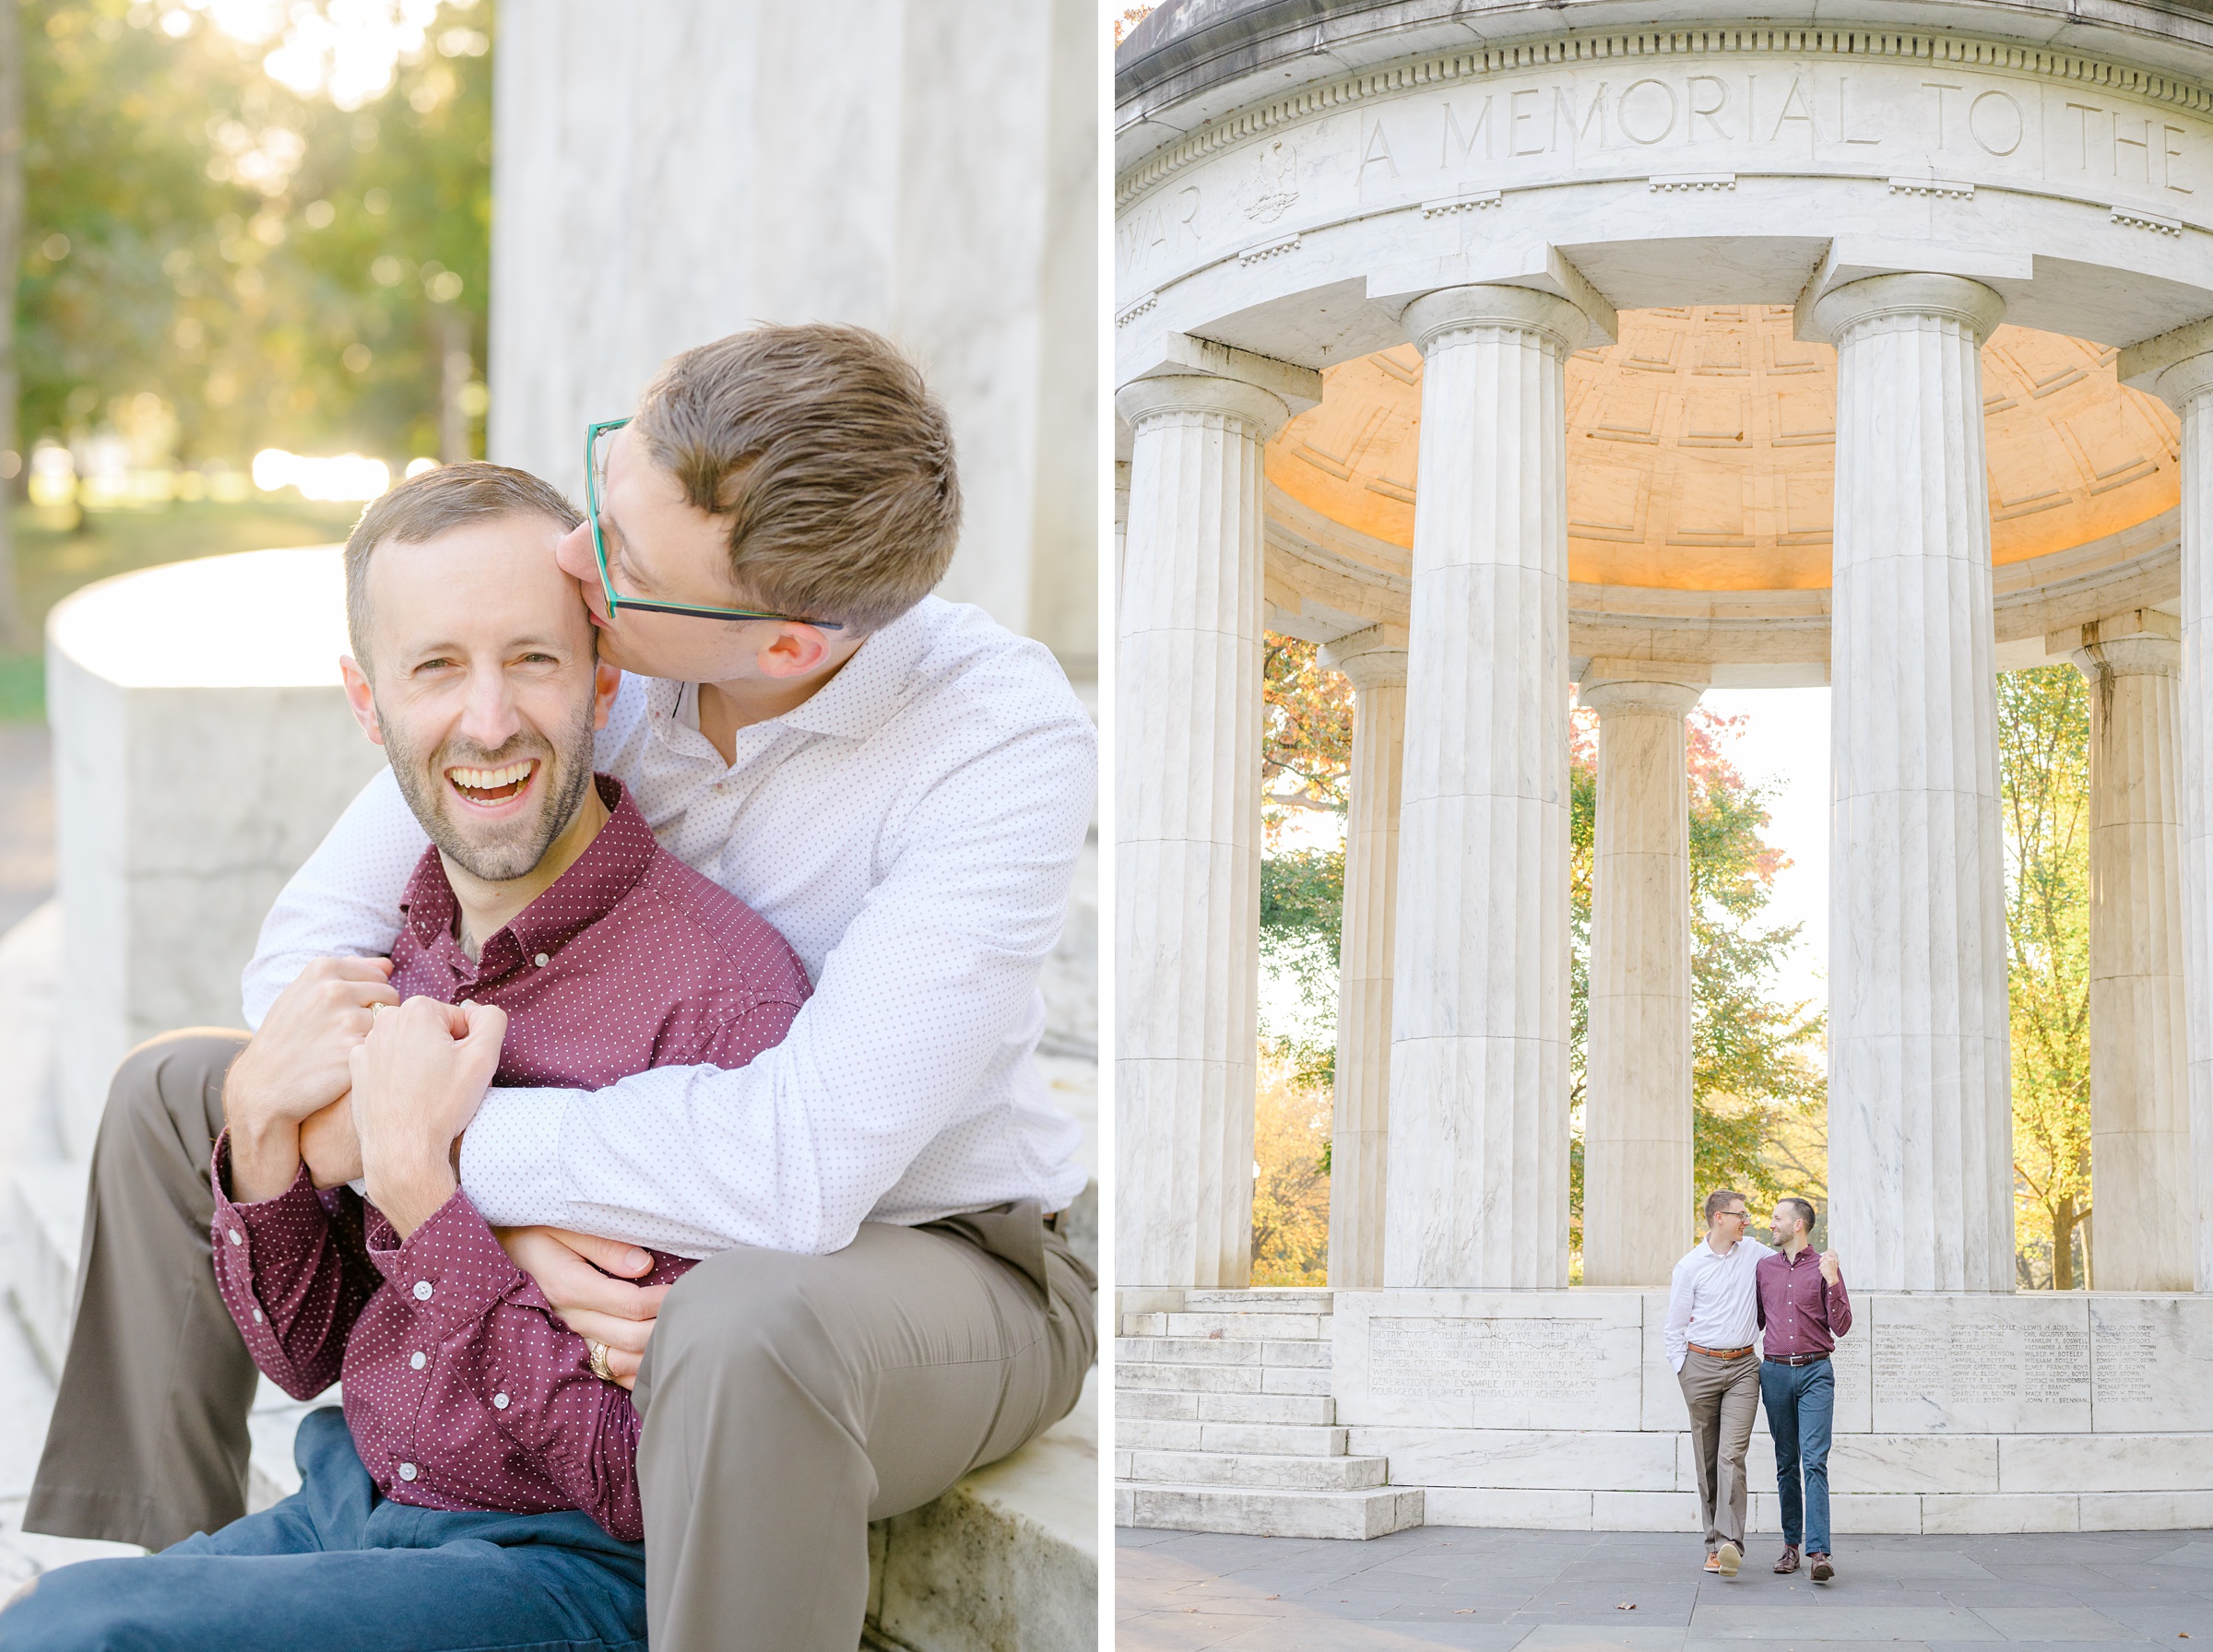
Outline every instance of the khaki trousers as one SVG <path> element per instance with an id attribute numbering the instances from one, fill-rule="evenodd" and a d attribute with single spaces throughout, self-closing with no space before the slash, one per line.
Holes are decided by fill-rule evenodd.
<path id="1" fill-rule="evenodd" d="M 1678 1378 L 1690 1417 L 1692 1441 L 1706 1545 L 1710 1551 L 1725 1540 L 1744 1550 L 1747 1497 L 1746 1462 L 1751 1433 L 1759 1406 L 1758 1357 L 1751 1352 L 1728 1361 L 1693 1351 L 1687 1352 Z"/>
<path id="2" fill-rule="evenodd" d="M 971 1469 L 1009 1454 L 1072 1408 L 1095 1351 L 1095 1278 L 1027 1205 L 914 1228 L 868 1223 L 846 1249 L 822 1257 L 742 1247 L 708 1258 L 667 1297 L 633 1395 L 645 1424 L 637 1460 L 645 1513 L 649 1632 L 659 1651 L 850 1652 L 860 1637 L 868 1587 L 867 1523 L 926 1504 Z M 203 1029 L 154 1039 L 120 1065 L 96 1143 L 72 1342 L 24 1524 L 31 1530 L 161 1547 L 243 1515 L 254 1369 L 214 1286 L 208 1159 L 221 1126 L 221 1080 L 246 1035 Z"/>

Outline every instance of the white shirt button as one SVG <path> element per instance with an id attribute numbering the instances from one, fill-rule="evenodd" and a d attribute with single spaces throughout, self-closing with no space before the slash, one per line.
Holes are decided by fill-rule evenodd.
<path id="1" fill-rule="evenodd" d="M 257 1306 L 251 1309 L 251 1316 L 254 1323 L 258 1324 L 264 1323 L 266 1317 L 263 1311 Z"/>
<path id="2" fill-rule="evenodd" d="M 533 962 L 536 966 L 542 968 L 547 966 L 549 962 L 549 955 L 543 952 L 535 955 Z"/>
<path id="3" fill-rule="evenodd" d="M 410 1462 L 404 1462 L 399 1465 L 398 1470 L 399 1476 L 403 1481 L 413 1481 L 418 1476 L 419 1471 L 417 1466 Z"/>
<path id="4" fill-rule="evenodd" d="M 228 1232 L 230 1242 L 234 1245 L 242 1245 L 244 1241 L 244 1236 L 242 1229 L 233 1228 Z"/>
<path id="5" fill-rule="evenodd" d="M 495 1409 L 503 1410 L 509 1407 L 510 1399 L 507 1394 L 503 1392 L 493 1395 L 492 1403 Z"/>
<path id="6" fill-rule="evenodd" d="M 426 1356 L 424 1352 L 419 1351 L 412 1353 L 409 1361 L 410 1368 L 417 1371 L 422 1370 L 426 1363 Z"/>
<path id="7" fill-rule="evenodd" d="M 429 1301 L 433 1293 L 433 1286 L 428 1280 L 418 1280 L 413 1288 L 413 1294 L 418 1301 Z"/>

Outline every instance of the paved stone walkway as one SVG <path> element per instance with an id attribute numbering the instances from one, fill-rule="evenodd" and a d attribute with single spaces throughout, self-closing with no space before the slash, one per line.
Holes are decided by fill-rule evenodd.
<path id="1" fill-rule="evenodd" d="M 1364 1543 L 1120 1529 L 1117 1535 L 1117 1652 L 1396 1652 L 1432 1647 L 1514 1652 L 1935 1652 L 1973 1643 L 2036 1643 L 2039 1652 L 2213 1643 L 2213 1532 L 1850 1538 L 1840 1546 L 1838 1579 L 1826 1587 L 1770 1574 L 1779 1538 L 1755 1535 L 1746 1568 L 1732 1582 L 1703 1575 L 1699 1542 L 1691 1536 L 1421 1528 Z"/>

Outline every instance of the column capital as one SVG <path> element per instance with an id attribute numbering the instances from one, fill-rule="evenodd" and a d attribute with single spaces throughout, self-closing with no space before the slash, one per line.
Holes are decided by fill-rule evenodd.
<path id="1" fill-rule="evenodd" d="M 2122 348 L 2116 364 L 2117 378 L 2123 384 L 2161 397 L 2178 413 L 2185 411 L 2189 403 L 2213 388 L 2213 318 L 2205 318 Z"/>
<path id="2" fill-rule="evenodd" d="M 2181 360 L 2160 371 L 2149 387 L 2178 414 L 2186 412 L 2191 405 L 2213 390 L 2213 350 Z"/>
<path id="3" fill-rule="evenodd" d="M 2181 668 L 2180 620 L 2157 609 L 2133 609 L 2046 636 L 2047 654 L 2065 654 L 2086 678 L 2095 681 L 2101 673 L 2115 675 L 2178 675 Z"/>
<path id="4" fill-rule="evenodd" d="M 1426 357 L 1436 343 L 1453 335 L 1483 327 L 1505 327 L 1536 334 L 1557 348 L 1563 357 L 1582 344 L 1591 325 L 1585 311 L 1568 300 L 1528 287 L 1481 284 L 1433 290 L 1413 301 L 1401 314 L 1402 324 L 1417 348 Z"/>
<path id="5" fill-rule="evenodd" d="M 1703 663 L 1599 657 L 1587 662 L 1578 679 L 1578 702 L 1601 713 L 1629 711 L 1686 715 L 1710 684 L 1711 667 Z"/>
<path id="6" fill-rule="evenodd" d="M 1320 662 L 1346 676 L 1357 691 L 1406 682 L 1408 637 L 1403 627 L 1379 623 L 1321 645 Z"/>
<path id="7" fill-rule="evenodd" d="M 1192 373 L 1143 378 L 1122 386 L 1116 395 L 1116 410 L 1137 433 L 1157 419 L 1178 414 L 1214 414 L 1248 425 L 1257 440 L 1266 442 L 1290 419 L 1293 411 L 1283 397 L 1254 384 L 1226 376 Z"/>
<path id="8" fill-rule="evenodd" d="M 1861 325 L 1895 317 L 1931 316 L 1956 321 L 1970 331 L 1979 346 L 1987 339 L 2004 315 L 2005 300 L 1999 293 L 1980 282 L 1958 276 L 1925 273 L 1900 273 L 1869 277 L 1840 285 L 1821 297 L 1813 306 L 1814 329 L 1824 338 L 1841 344 L 1849 332 Z"/>

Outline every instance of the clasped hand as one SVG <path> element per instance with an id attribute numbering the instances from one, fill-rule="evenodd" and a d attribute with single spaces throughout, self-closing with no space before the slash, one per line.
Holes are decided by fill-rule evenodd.
<path id="1" fill-rule="evenodd" d="M 497 1069 L 507 1018 L 499 1007 L 471 1003 L 455 1006 L 420 996 L 379 1015 L 367 1036 L 349 1053 L 350 1110 L 369 1198 L 404 1239 L 445 1204 L 459 1186 L 456 1156 L 459 1138 L 480 1104 Z"/>

